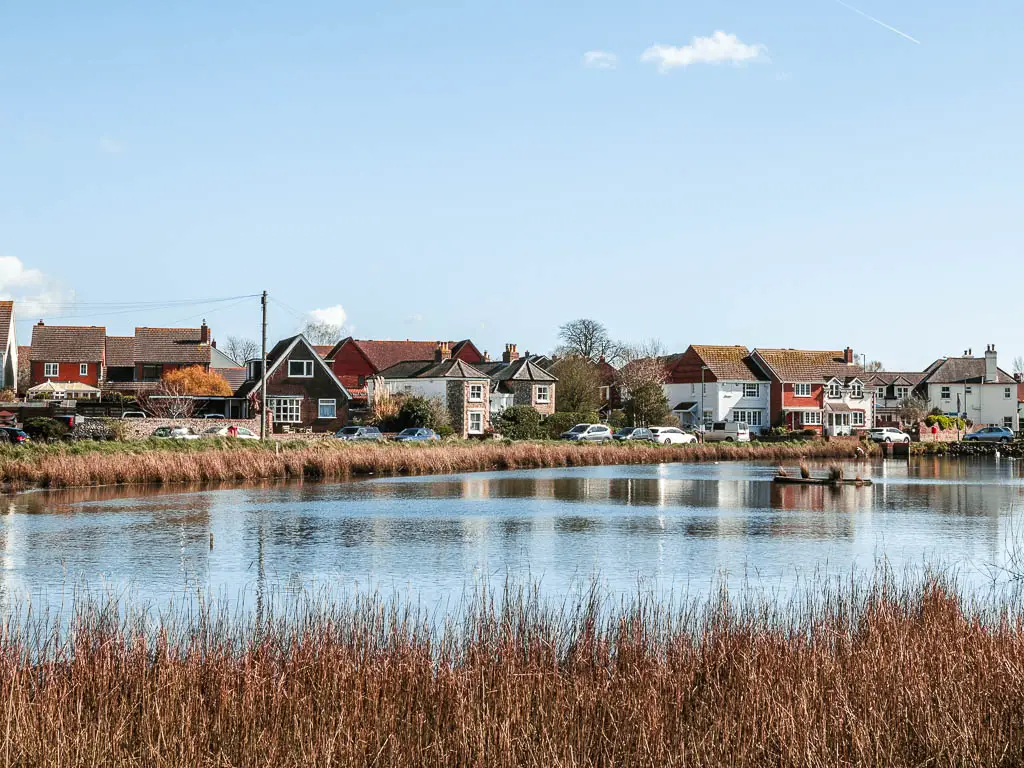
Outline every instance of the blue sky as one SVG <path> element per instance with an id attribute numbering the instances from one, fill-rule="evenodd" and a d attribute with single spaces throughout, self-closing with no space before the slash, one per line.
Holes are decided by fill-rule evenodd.
<path id="1" fill-rule="evenodd" d="M 23 343 L 38 312 L 53 322 L 106 324 L 111 332 L 129 332 L 134 325 L 192 324 L 205 314 L 217 337 L 258 334 L 256 301 L 123 312 L 107 303 L 236 296 L 271 291 L 271 337 L 292 333 L 308 311 L 341 306 L 357 337 L 472 338 L 494 354 L 507 342 L 538 351 L 552 348 L 559 324 L 578 316 L 593 316 L 624 340 L 658 339 L 671 351 L 695 342 L 856 349 L 892 369 L 923 366 L 936 357 L 996 342 L 1005 368 L 1024 347 L 1016 296 L 1024 237 L 1024 51 L 1019 44 L 1024 6 L 1007 0 L 974 4 L 937 0 L 858 0 L 853 6 L 920 41 L 919 45 L 831 0 L 441 3 L 383 1 L 374 3 L 23 3 L 0 11 L 0 257 L 0 292 L 22 299 Z M 75 299 L 75 308 L 38 304 Z"/>

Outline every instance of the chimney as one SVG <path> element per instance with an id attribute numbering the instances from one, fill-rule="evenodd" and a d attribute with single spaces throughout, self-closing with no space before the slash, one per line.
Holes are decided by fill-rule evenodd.
<path id="1" fill-rule="evenodd" d="M 40 319 L 37 324 L 39 326 L 45 326 L 44 320 Z"/>
<path id="2" fill-rule="evenodd" d="M 510 363 L 519 359 L 519 355 L 517 351 L 517 345 L 509 343 L 505 345 L 505 350 L 502 357 L 503 363 Z"/>
<path id="3" fill-rule="evenodd" d="M 451 352 L 449 344 L 446 342 L 438 342 L 437 348 L 435 351 L 435 362 L 442 362 L 451 359 Z"/>
<path id="4" fill-rule="evenodd" d="M 209 328 L 206 323 L 205 319 L 203 319 L 202 324 L 200 328 L 200 343 L 207 344 L 210 340 L 210 333 Z"/>
<path id="5" fill-rule="evenodd" d="M 849 365 L 853 364 L 854 360 L 854 352 L 851 347 L 847 347 L 844 351 L 844 362 Z"/>
<path id="6" fill-rule="evenodd" d="M 986 347 L 985 358 L 985 383 L 996 383 L 998 380 L 998 372 L 996 346 L 991 344 Z"/>

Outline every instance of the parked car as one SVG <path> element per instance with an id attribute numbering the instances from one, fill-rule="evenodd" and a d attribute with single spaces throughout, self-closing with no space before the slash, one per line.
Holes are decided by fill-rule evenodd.
<path id="1" fill-rule="evenodd" d="M 208 419 L 227 419 L 223 414 L 206 414 L 201 418 Z"/>
<path id="2" fill-rule="evenodd" d="M 620 429 L 613 435 L 613 439 L 620 441 L 654 441 L 654 435 L 650 429 L 641 427 L 629 427 Z"/>
<path id="3" fill-rule="evenodd" d="M 662 444 L 688 444 L 697 442 L 697 437 L 694 435 L 676 427 L 651 427 L 650 430 L 654 438 L 655 442 Z"/>
<path id="4" fill-rule="evenodd" d="M 399 432 L 395 439 L 398 442 L 435 441 L 440 439 L 434 430 L 426 428 L 408 428 Z"/>
<path id="5" fill-rule="evenodd" d="M 30 436 L 21 429 L 14 427 L 0 427 L 0 432 L 2 432 L 5 438 L 4 442 L 9 442 L 12 444 L 19 444 L 32 441 L 31 440 Z"/>
<path id="6" fill-rule="evenodd" d="M 744 422 L 714 422 L 704 434 L 704 442 L 750 442 L 750 433 L 748 425 Z"/>
<path id="7" fill-rule="evenodd" d="M 183 426 L 162 426 L 154 430 L 151 437 L 161 439 L 190 440 L 199 439 L 199 436 L 192 428 Z"/>
<path id="8" fill-rule="evenodd" d="M 260 440 L 259 436 L 247 428 L 243 427 L 237 427 L 237 432 L 233 435 L 229 432 L 230 426 L 210 427 L 202 432 L 202 436 L 209 438 L 215 437 L 232 438 L 251 440 Z"/>
<path id="9" fill-rule="evenodd" d="M 888 427 L 882 427 L 880 428 L 873 428 L 868 430 L 868 436 L 871 441 L 882 443 L 911 443 L 911 437 L 899 429 Z"/>
<path id="10" fill-rule="evenodd" d="M 142 411 L 125 411 L 121 413 L 121 418 L 147 418 L 147 415 Z"/>
<path id="11" fill-rule="evenodd" d="M 1015 437 L 1012 430 L 1006 427 L 990 426 L 978 430 L 965 436 L 963 441 L 978 442 L 994 442 L 1006 444 L 1012 442 Z"/>
<path id="12" fill-rule="evenodd" d="M 608 426 L 600 424 L 578 424 L 566 432 L 561 434 L 561 439 L 573 441 L 587 441 L 604 442 L 612 439 L 613 437 L 611 430 Z"/>
<path id="13" fill-rule="evenodd" d="M 335 437 L 341 440 L 352 441 L 382 441 L 384 438 L 378 427 L 369 426 L 349 426 L 341 429 L 335 433 Z"/>

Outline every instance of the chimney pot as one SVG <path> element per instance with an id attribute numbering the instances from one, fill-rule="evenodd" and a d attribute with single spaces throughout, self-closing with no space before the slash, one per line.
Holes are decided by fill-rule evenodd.
<path id="1" fill-rule="evenodd" d="M 853 348 L 848 346 L 844 351 L 844 360 L 846 364 L 852 364 L 854 361 L 854 353 Z"/>
<path id="2" fill-rule="evenodd" d="M 515 361 L 519 359 L 519 355 L 517 351 L 517 345 L 513 343 L 507 343 L 505 346 L 505 351 L 502 357 L 503 362 L 507 364 Z"/>
<path id="3" fill-rule="evenodd" d="M 200 343 L 209 343 L 210 339 L 210 335 L 209 328 L 206 323 L 205 319 L 203 319 L 200 329 Z"/>
<path id="4" fill-rule="evenodd" d="M 450 347 L 447 342 L 439 342 L 435 354 L 435 362 L 442 362 L 451 359 L 451 352 Z"/>

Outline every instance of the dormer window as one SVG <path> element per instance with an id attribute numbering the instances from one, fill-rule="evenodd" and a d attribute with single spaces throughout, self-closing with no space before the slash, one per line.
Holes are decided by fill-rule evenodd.
<path id="1" fill-rule="evenodd" d="M 289 360 L 288 374 L 290 378 L 311 378 L 313 375 L 313 360 Z"/>
<path id="2" fill-rule="evenodd" d="M 850 393 L 852 397 L 857 398 L 863 398 L 863 387 L 862 383 L 858 381 L 853 381 L 850 386 Z"/>
<path id="3" fill-rule="evenodd" d="M 842 384 L 837 380 L 834 379 L 828 383 L 828 397 L 834 399 L 838 399 L 842 397 Z"/>

